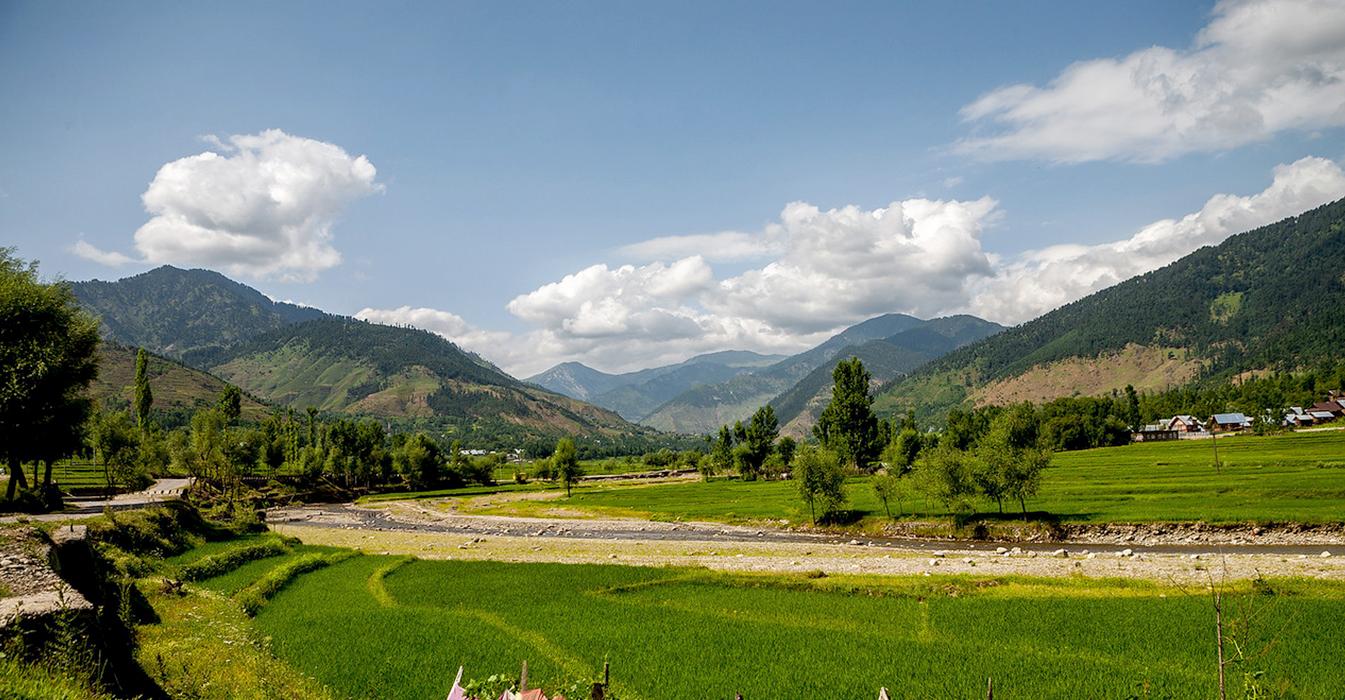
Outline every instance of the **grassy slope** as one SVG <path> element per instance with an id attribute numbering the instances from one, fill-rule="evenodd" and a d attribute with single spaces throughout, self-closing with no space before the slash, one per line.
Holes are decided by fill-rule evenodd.
<path id="1" fill-rule="evenodd" d="M 1209 440 L 1142 444 L 1058 454 L 1043 479 L 1040 495 L 1028 501 L 1030 510 L 1051 512 L 1073 522 L 1205 521 L 1214 523 L 1256 521 L 1345 522 L 1340 504 L 1345 501 L 1345 431 L 1266 437 L 1240 436 L 1218 440 L 1223 469 L 1217 473 L 1212 467 L 1212 444 Z M 719 480 L 654 486 L 586 487 L 577 492 L 566 506 L 645 513 L 661 519 L 703 519 L 733 521 L 776 518 L 805 523 L 807 516 L 793 482 L 748 482 Z M 865 478 L 848 482 L 849 506 L 875 522 L 884 514 Z M 921 498 L 904 505 L 921 516 L 944 516 L 946 510 Z M 510 505 L 517 513 L 549 504 L 520 502 Z M 993 510 L 993 504 L 981 502 L 980 510 Z"/>
<path id="2" fill-rule="evenodd" d="M 220 378 L 152 354 L 148 366 L 148 376 L 156 408 L 190 409 L 202 406 L 214 405 L 226 384 Z M 133 399 L 136 349 L 105 341 L 100 348 L 101 357 L 99 375 L 92 388 L 93 394 L 99 400 L 110 399 L 128 404 Z M 243 417 L 249 420 L 260 420 L 269 412 L 266 406 L 245 394 L 242 400 Z"/>
<path id="3" fill-rule="evenodd" d="M 976 697 L 990 675 L 1004 697 L 1124 697 L 1144 686 L 1160 697 L 1204 697 L 1214 692 L 1209 599 L 1152 584 L 942 577 L 875 580 L 732 576 L 695 570 L 582 565 L 421 561 L 399 566 L 393 557 L 365 556 L 301 577 L 263 609 L 256 621 L 282 658 L 347 696 L 437 697 L 445 693 L 458 665 L 465 665 L 468 677 L 514 672 L 526 658 L 534 685 L 554 686 L 559 678 L 590 675 L 610 660 L 616 693 L 625 698 L 748 697 L 864 697 L 883 684 L 905 697 Z M 1337 583 L 1271 583 L 1302 589 L 1295 595 L 1229 597 L 1229 617 L 1257 615 L 1257 623 L 1242 641 L 1253 651 L 1273 641 L 1266 654 L 1236 671 L 1266 670 L 1268 685 L 1300 697 L 1337 697 L 1345 692 L 1345 680 L 1336 669 L 1335 641 L 1345 634 L 1345 593 Z"/>

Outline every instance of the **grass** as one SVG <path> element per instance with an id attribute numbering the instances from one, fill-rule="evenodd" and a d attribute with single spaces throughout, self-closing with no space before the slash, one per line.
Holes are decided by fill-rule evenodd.
<path id="1" fill-rule="evenodd" d="M 236 698 L 272 698 L 323 699 L 332 697 L 326 688 L 278 659 L 271 653 L 268 641 L 259 634 L 237 604 L 216 592 L 198 589 L 181 596 L 159 592 L 155 581 L 147 580 L 140 585 L 159 617 L 158 623 L 139 627 L 136 658 L 140 665 L 169 696 L 225 700 Z"/>
<path id="2" fill-rule="evenodd" d="M 1340 523 L 1345 520 L 1345 430 L 1272 436 L 1237 436 L 1217 440 L 1222 469 L 1214 470 L 1211 440 L 1177 441 L 1058 453 L 1043 477 L 1040 493 L 1028 501 L 1029 510 L 1047 512 L 1067 522 L 1096 523 L 1117 522 L 1200 521 L 1211 523 L 1262 522 Z M 708 482 L 681 482 L 655 485 L 587 486 L 578 490 L 564 505 L 609 514 L 639 515 L 665 520 L 710 520 L 731 522 L 773 520 L 807 523 L 807 513 L 792 482 L 748 482 L 720 479 Z M 884 510 L 864 477 L 847 482 L 848 506 L 858 518 L 872 525 L 884 521 Z M 946 509 L 919 496 L 903 503 L 906 514 L 921 517 L 946 517 Z M 526 514 L 557 505 L 553 502 L 518 501 L 508 504 L 509 513 Z M 977 506 L 984 512 L 995 510 L 994 503 L 982 502 Z"/>
<path id="3" fill-rule="evenodd" d="M 249 562 L 279 556 L 289 552 L 290 548 L 280 537 L 258 539 L 253 542 L 241 543 L 214 554 L 207 555 L 180 566 L 178 573 L 179 578 L 184 581 L 197 581 L 202 579 L 216 577 L 232 571 Z"/>
<path id="4" fill-rule="evenodd" d="M 111 700 L 114 696 L 106 694 L 94 688 L 86 681 L 55 668 L 42 664 L 24 664 L 9 656 L 0 655 L 0 696 L 9 700 Z"/>
<path id="5" fill-rule="evenodd" d="M 859 697 L 872 695 L 881 684 L 906 697 L 978 697 L 990 676 L 1003 697 L 1127 697 L 1147 691 L 1152 697 L 1207 697 L 1215 694 L 1212 613 L 1208 596 L 1150 583 L 1060 579 L 1047 582 L 1009 577 L 825 578 L 715 574 L 700 570 L 588 565 L 403 560 L 367 555 L 300 576 L 261 610 L 255 621 L 281 659 L 325 683 L 339 694 L 352 697 L 437 697 L 445 694 L 459 664 L 473 677 L 514 672 L 526 658 L 533 681 L 552 688 L 564 679 L 590 676 L 610 660 L 616 693 L 621 698 L 750 697 Z M 1263 683 L 1272 690 L 1295 697 L 1322 698 L 1345 696 L 1345 677 L 1338 673 L 1337 642 L 1345 636 L 1345 586 L 1337 582 L 1272 581 L 1258 593 L 1245 586 L 1227 597 L 1231 630 L 1250 657 L 1230 670 L 1234 690 L 1240 690 L 1244 672 L 1264 672 Z"/>

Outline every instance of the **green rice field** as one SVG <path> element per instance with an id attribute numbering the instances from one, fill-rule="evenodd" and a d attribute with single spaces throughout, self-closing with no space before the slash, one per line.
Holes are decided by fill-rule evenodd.
<path id="1" fill-rule="evenodd" d="M 298 577 L 261 608 L 254 622 L 280 659 L 346 697 L 443 698 L 459 665 L 472 677 L 515 673 L 525 659 L 535 686 L 554 687 L 564 679 L 591 678 L 609 661 L 617 698 L 775 698 L 871 698 L 884 685 L 897 697 L 983 697 L 986 680 L 993 677 L 996 698 L 1182 698 L 1215 696 L 1214 618 L 1209 595 L 1148 583 L 1092 580 L 943 577 L 876 579 L 739 576 L 696 570 L 613 566 L 417 560 L 362 555 Z M 1232 592 L 1225 598 L 1228 627 L 1244 654 L 1228 669 L 1231 697 L 1242 697 L 1247 678 L 1279 697 L 1345 698 L 1345 674 L 1340 671 L 1339 640 L 1345 639 L 1345 583 L 1274 580 Z M 282 563 L 275 558 L 253 562 L 206 585 L 223 593 L 238 590 Z"/>
<path id="2" fill-rule="evenodd" d="M 1345 430 L 1261 437 L 1239 436 L 1217 440 L 1221 469 L 1213 468 L 1213 440 L 1177 441 L 1058 453 L 1043 476 L 1040 493 L 1026 503 L 1030 511 L 1044 511 L 1068 522 L 1150 522 L 1159 521 L 1340 523 L 1345 519 Z M 804 523 L 808 516 L 792 482 L 745 482 L 720 478 L 709 482 L 684 482 L 654 486 L 585 487 L 577 491 L 567 505 L 609 512 L 639 513 L 658 519 L 702 519 L 732 521 L 782 519 Z M 866 478 L 856 478 L 847 483 L 848 505 L 860 518 L 876 521 L 886 517 Z M 946 516 L 944 507 L 914 493 L 900 505 L 907 516 Z M 977 507 L 984 512 L 996 510 L 993 502 L 981 501 Z M 547 507 L 545 503 L 519 503 L 517 509 Z"/>

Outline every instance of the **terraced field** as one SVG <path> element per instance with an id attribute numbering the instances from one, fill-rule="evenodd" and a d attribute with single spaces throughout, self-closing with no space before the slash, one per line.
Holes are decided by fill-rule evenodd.
<path id="1" fill-rule="evenodd" d="M 1215 694 L 1212 607 L 1205 592 L 1142 582 L 952 576 L 885 578 L 729 575 L 696 569 L 420 560 L 383 556 L 360 556 L 297 577 L 260 609 L 254 621 L 280 659 L 346 697 L 443 697 L 459 664 L 469 677 L 514 672 L 525 658 L 535 684 L 553 687 L 563 679 L 591 677 L 608 660 L 618 698 L 641 698 L 814 697 L 871 697 L 881 684 L 907 697 L 977 697 L 991 676 L 998 698 L 1207 697 Z M 1268 581 L 1231 590 L 1225 610 L 1244 656 L 1228 673 L 1239 693 L 1246 679 L 1294 697 L 1323 698 L 1345 696 L 1345 675 L 1338 673 L 1337 641 L 1345 637 L 1345 586 L 1337 582 Z M 222 592 L 239 590 L 279 565 L 280 559 L 257 561 L 205 585 Z"/>

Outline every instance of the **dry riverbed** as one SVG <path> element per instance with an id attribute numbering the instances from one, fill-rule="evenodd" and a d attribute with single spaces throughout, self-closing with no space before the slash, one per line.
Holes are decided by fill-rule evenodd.
<path id="1" fill-rule="evenodd" d="M 310 506 L 272 511 L 268 517 L 274 530 L 312 544 L 348 547 L 370 552 L 435 558 L 532 562 L 601 563 L 646 566 L 700 566 L 716 570 L 746 572 L 812 572 L 882 575 L 962 574 L 1134 578 L 1181 583 L 1201 583 L 1210 580 L 1290 576 L 1345 579 L 1345 548 L 1322 557 L 1323 550 L 1271 552 L 1225 547 L 1022 544 L 843 539 L 836 536 L 705 523 L 673 523 L 601 518 L 576 519 L 465 515 L 442 510 L 423 502 L 391 502 L 374 509 L 351 506 Z"/>

